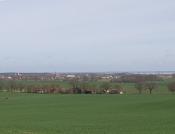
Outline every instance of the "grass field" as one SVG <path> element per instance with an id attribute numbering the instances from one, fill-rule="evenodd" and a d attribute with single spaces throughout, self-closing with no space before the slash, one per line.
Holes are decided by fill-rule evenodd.
<path id="1" fill-rule="evenodd" d="M 52 95 L 30 94 L 14 94 L 0 93 L 0 133 L 5 134 L 173 134 L 175 131 L 174 123 L 175 125 L 175 95 L 122 95 L 124 96 L 116 95 Z M 8 99 L 4 98 L 8 95 Z"/>

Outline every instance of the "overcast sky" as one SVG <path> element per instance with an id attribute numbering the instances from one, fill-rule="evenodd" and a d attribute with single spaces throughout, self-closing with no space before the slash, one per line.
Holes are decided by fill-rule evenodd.
<path id="1" fill-rule="evenodd" d="M 175 71 L 175 0 L 85 0 L 0 0 L 0 72 L 86 72 L 97 71 L 99 72 L 108 71 Z"/>

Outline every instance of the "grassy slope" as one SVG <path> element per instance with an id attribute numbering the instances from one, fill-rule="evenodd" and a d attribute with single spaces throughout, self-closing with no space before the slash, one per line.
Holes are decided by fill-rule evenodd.
<path id="1" fill-rule="evenodd" d="M 175 129 L 174 125 L 175 123 L 175 95 L 126 95 L 122 96 L 116 95 L 59 95 L 17 94 L 11 94 L 8 100 L 3 99 L 4 96 L 8 96 L 10 95 L 0 93 L 0 133 L 5 134 L 73 134 L 170 134 L 174 133 Z"/>

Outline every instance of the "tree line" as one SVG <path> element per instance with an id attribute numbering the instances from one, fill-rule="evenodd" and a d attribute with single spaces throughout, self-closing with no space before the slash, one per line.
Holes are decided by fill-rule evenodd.
<path id="1" fill-rule="evenodd" d="M 105 94 L 103 93 L 120 94 L 118 93 L 123 92 L 127 91 L 123 88 L 122 84 L 114 82 L 102 82 L 99 84 L 91 82 L 87 82 L 76 80 L 78 79 L 74 79 L 70 81 L 67 81 L 68 87 L 61 86 L 59 83 L 55 82 L 35 82 L 31 83 L 26 81 L 19 81 L 11 80 L 7 81 L 3 80 L 0 80 L 0 91 L 17 92 L 36 93 L 73 93 L 78 94 L 82 93 L 89 94 L 95 93 L 96 94 Z M 148 91 L 151 95 L 153 91 L 158 88 L 159 84 L 158 82 L 150 81 L 143 81 L 141 80 L 134 83 L 135 90 L 136 89 L 137 89 L 138 93 L 142 95 L 143 91 Z M 167 84 L 168 91 L 175 92 L 175 82 L 171 82 Z"/>

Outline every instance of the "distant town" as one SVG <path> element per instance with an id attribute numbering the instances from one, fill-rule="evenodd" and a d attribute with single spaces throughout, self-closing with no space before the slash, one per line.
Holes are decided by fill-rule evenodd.
<path id="1" fill-rule="evenodd" d="M 175 77 L 175 72 L 171 71 L 173 72 L 121 72 L 117 73 L 113 72 L 108 73 L 103 72 L 105 73 L 15 73 L 17 72 L 11 73 L 0 73 L 0 80 L 58 80 L 62 81 L 67 80 L 74 79 L 76 78 L 85 81 L 90 80 L 95 81 L 93 80 L 104 81 L 113 81 L 122 79 L 123 80 L 125 78 L 129 78 L 131 75 L 133 79 L 133 76 L 143 75 L 144 76 L 155 76 L 158 78 L 168 79 L 171 78 Z"/>

